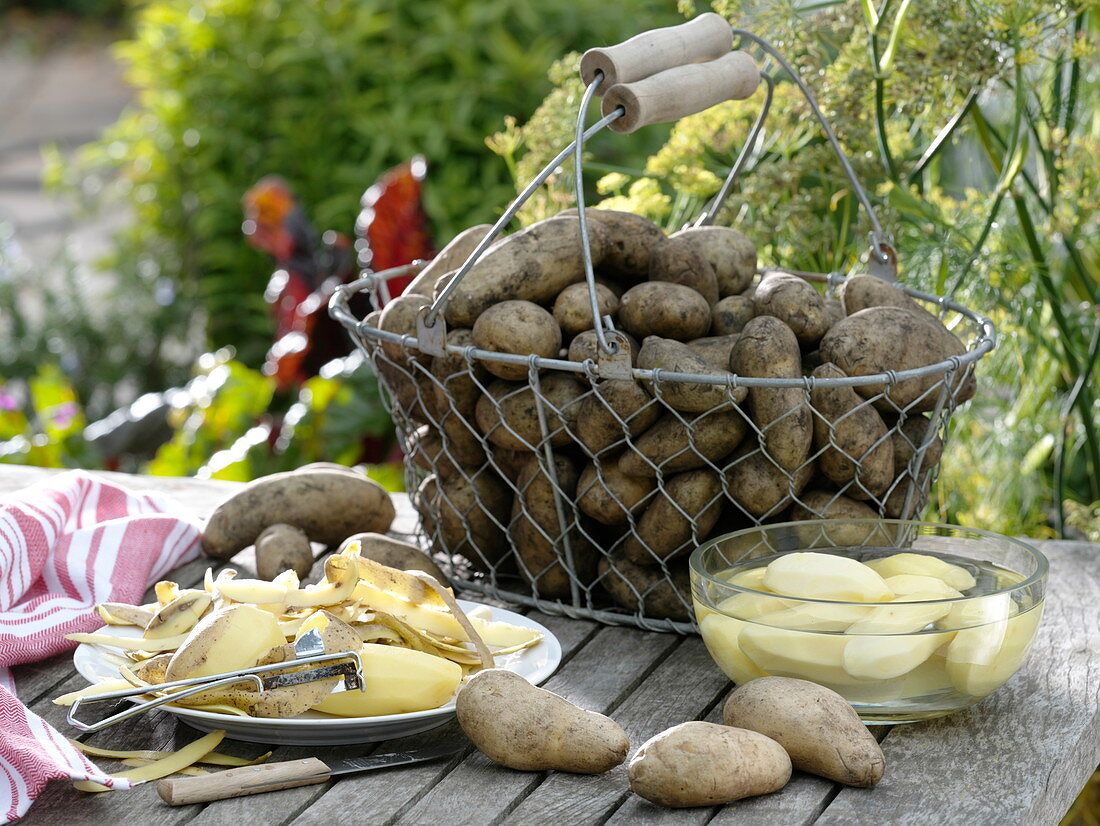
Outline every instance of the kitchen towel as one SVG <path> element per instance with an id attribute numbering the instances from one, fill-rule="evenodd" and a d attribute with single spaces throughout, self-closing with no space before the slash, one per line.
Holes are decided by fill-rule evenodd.
<path id="1" fill-rule="evenodd" d="M 18 700 L 10 666 L 37 661 L 76 647 L 64 635 L 92 631 L 104 625 L 94 606 L 102 602 L 140 603 L 147 588 L 177 567 L 200 554 L 200 528 L 191 521 L 167 514 L 180 510 L 160 495 L 129 490 L 84 471 L 69 471 L 0 500 L 0 815 L 7 823 L 23 815 L 49 779 L 91 780 L 117 788 L 127 788 L 127 781 L 112 780 L 69 743 L 64 736 Z"/>

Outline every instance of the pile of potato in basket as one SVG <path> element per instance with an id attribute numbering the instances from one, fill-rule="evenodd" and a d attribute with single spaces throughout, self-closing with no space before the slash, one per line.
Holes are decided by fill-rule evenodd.
<path id="1" fill-rule="evenodd" d="M 639 617 L 690 620 L 687 554 L 707 537 L 761 523 L 820 517 L 896 517 L 922 503 L 943 445 L 938 435 L 945 415 L 975 392 L 970 366 L 898 381 L 851 387 L 822 379 L 863 376 L 928 366 L 968 352 L 964 342 L 900 288 L 867 274 L 846 278 L 833 300 L 796 274 L 758 270 L 756 246 L 737 229 L 714 226 L 692 227 L 668 236 L 656 224 L 635 214 L 589 209 L 586 214 L 600 313 L 627 339 L 635 371 L 597 379 L 598 352 L 575 211 L 568 211 L 496 241 L 452 290 L 444 311 L 447 343 L 464 349 L 434 357 L 416 348 L 417 316 L 440 292 L 489 227 L 474 227 L 454 239 L 405 290 L 360 326 L 365 346 L 392 397 L 394 418 L 407 450 L 414 500 L 434 550 L 463 557 L 495 587 L 592 609 L 616 605 Z M 797 379 L 793 386 L 743 386 L 739 378 Z M 529 356 L 514 364 L 474 354 L 473 349 Z"/>

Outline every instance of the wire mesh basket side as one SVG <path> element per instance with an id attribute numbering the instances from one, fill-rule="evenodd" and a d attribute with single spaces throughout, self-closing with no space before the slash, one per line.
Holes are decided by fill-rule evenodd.
<path id="1" fill-rule="evenodd" d="M 383 337 L 370 316 L 357 326 L 356 341 L 374 364 L 406 455 L 406 481 L 421 519 L 421 537 L 464 589 L 552 612 L 657 630 L 690 631 L 692 611 L 686 555 L 710 537 L 755 524 L 820 517 L 904 517 L 920 512 L 943 450 L 948 420 L 972 379 L 973 361 L 954 363 L 900 399 L 895 392 L 901 380 L 886 374 L 868 389 L 807 375 L 792 388 L 799 400 L 786 415 L 760 426 L 740 386 L 720 387 L 725 402 L 696 413 L 677 408 L 675 391 L 691 380 L 650 371 L 645 379 L 601 379 L 592 360 L 558 371 L 553 361 L 531 357 L 526 381 L 505 381 L 490 374 L 466 330 L 451 330 L 446 355 L 426 358 L 414 337 Z M 800 413 L 812 433 L 799 460 L 776 455 L 775 434 Z M 973 350 L 987 333 L 980 318 L 935 303 Z M 856 399 L 848 410 L 830 417 L 815 400 L 823 390 L 843 388 Z M 882 422 L 881 431 L 854 444 L 844 425 L 872 412 Z M 871 477 L 866 468 L 889 457 L 890 472 Z"/>

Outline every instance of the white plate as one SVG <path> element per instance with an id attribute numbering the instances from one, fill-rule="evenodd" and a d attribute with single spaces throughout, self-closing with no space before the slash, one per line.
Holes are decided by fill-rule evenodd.
<path id="1" fill-rule="evenodd" d="M 374 742 L 420 733 L 448 722 L 454 713 L 455 703 L 453 698 L 441 707 L 424 711 L 368 717 L 347 718 L 311 711 L 290 719 L 269 719 L 234 716 L 181 707 L 162 706 L 163 710 L 176 715 L 189 725 L 203 731 L 225 729 L 229 738 L 251 742 L 285 745 L 329 745 Z M 536 684 L 543 682 L 555 671 L 562 654 L 559 642 L 549 630 L 531 619 L 507 610 L 485 605 L 491 613 L 491 619 L 541 631 L 544 637 L 536 645 L 516 653 L 496 657 L 497 666 L 516 672 Z M 78 672 L 92 683 L 118 679 L 119 650 L 109 646 L 82 644 L 74 651 L 74 664 Z M 140 636 L 140 628 L 124 626 L 104 628 L 100 632 L 120 636 Z M 465 611 L 481 607 L 478 603 L 458 600 Z"/>

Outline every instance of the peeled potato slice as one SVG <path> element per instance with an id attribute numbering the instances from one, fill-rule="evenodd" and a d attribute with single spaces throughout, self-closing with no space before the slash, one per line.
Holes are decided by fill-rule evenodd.
<path id="1" fill-rule="evenodd" d="M 904 552 L 886 557 L 865 561 L 864 565 L 871 568 L 885 578 L 901 574 L 909 574 L 936 577 L 958 591 L 964 591 L 974 587 L 975 580 L 972 574 L 964 568 L 951 564 L 931 555 L 908 552 Z"/>
<path id="2" fill-rule="evenodd" d="M 215 748 L 222 740 L 227 732 L 223 730 L 216 730 L 202 737 L 169 756 L 144 766 L 110 775 L 114 778 L 127 779 L 135 783 L 141 783 L 165 777 L 192 765 Z M 72 784 L 80 791 L 93 792 L 103 792 L 113 790 L 108 787 L 92 781 L 77 781 Z"/>
<path id="3" fill-rule="evenodd" d="M 723 579 L 731 585 L 752 590 L 769 590 L 764 584 L 764 578 L 767 568 L 762 566 L 760 567 L 743 570 L 729 576 L 719 575 L 719 577 Z"/>
<path id="4" fill-rule="evenodd" d="M 865 682 L 850 675 L 843 667 L 843 652 L 849 639 L 846 635 L 806 632 L 749 623 L 739 634 L 740 647 L 753 663 L 766 673 L 771 675 L 807 679 L 827 685 L 840 686 Z"/>
<path id="5" fill-rule="evenodd" d="M 952 587 L 939 578 L 925 575 L 905 574 L 899 574 L 884 578 L 887 584 L 897 597 L 904 597 L 906 601 L 952 599 L 960 599 L 964 596 L 960 591 Z"/>
<path id="6" fill-rule="evenodd" d="M 907 674 L 930 658 L 935 651 L 952 634 L 922 634 L 854 636 L 850 639 L 844 649 L 843 665 L 848 674 L 859 679 L 872 680 L 888 680 Z"/>
<path id="7" fill-rule="evenodd" d="M 966 661 L 955 648 L 955 642 L 948 650 L 946 671 L 953 685 L 962 692 L 977 697 L 983 697 L 994 691 L 1008 679 L 1019 667 L 1028 653 L 1042 614 L 1043 606 L 1039 606 L 1006 620 L 1001 644 L 992 656 L 983 658 L 985 662 Z M 956 637 L 963 635 L 967 631 L 960 631 Z M 965 652 L 970 653 L 970 648 L 963 648 Z"/>
<path id="8" fill-rule="evenodd" d="M 763 583 L 770 590 L 780 595 L 828 600 L 867 602 L 878 602 L 891 599 L 894 595 L 880 575 L 856 560 L 837 555 L 811 552 L 788 553 L 770 563 L 763 578 Z"/>
<path id="9" fill-rule="evenodd" d="M 910 634 L 921 630 L 932 623 L 948 614 L 951 606 L 947 603 L 936 603 L 927 605 L 913 604 L 892 604 L 888 603 L 882 606 L 870 608 L 867 614 L 848 628 L 849 634 Z M 903 601 L 913 601 L 913 594 L 897 598 Z"/>
<path id="10" fill-rule="evenodd" d="M 700 622 L 700 632 L 707 647 L 715 661 L 726 675 L 734 682 L 739 685 L 767 674 L 744 654 L 739 645 L 739 635 L 746 626 L 746 622 L 716 613 L 710 612 Z"/>

